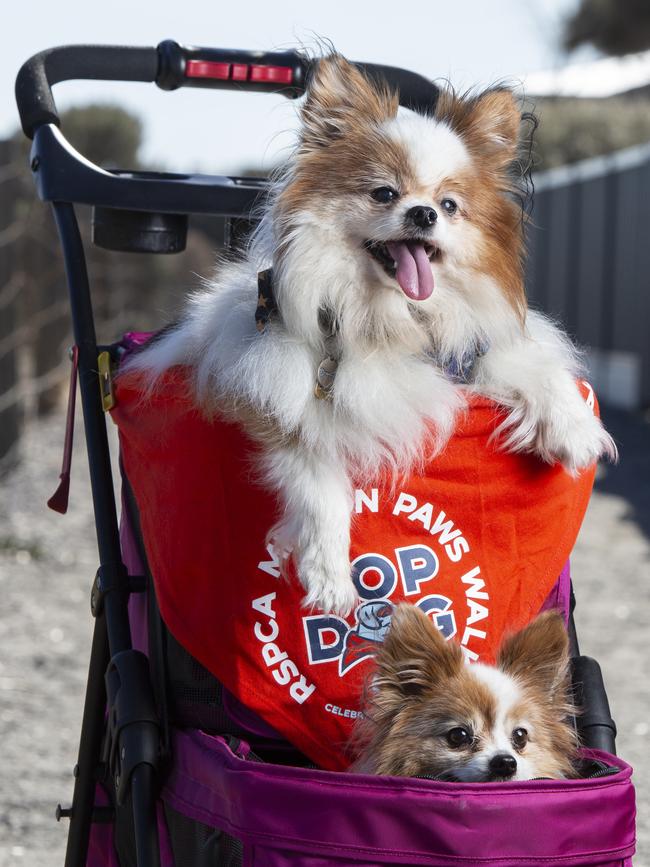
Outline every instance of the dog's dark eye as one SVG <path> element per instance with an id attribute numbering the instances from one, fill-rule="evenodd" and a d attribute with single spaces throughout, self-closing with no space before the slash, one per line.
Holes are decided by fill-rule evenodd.
<path id="1" fill-rule="evenodd" d="M 526 729 L 520 727 L 515 729 L 512 733 L 511 740 L 515 748 L 520 750 L 524 748 L 528 741 L 528 733 Z"/>
<path id="2" fill-rule="evenodd" d="M 448 744 L 453 748 L 459 748 L 471 744 L 473 740 L 471 732 L 467 729 L 463 727 L 455 727 L 447 732 L 446 737 Z"/>
<path id="3" fill-rule="evenodd" d="M 457 204 L 454 200 L 449 198 L 446 198 L 441 201 L 442 206 L 445 210 L 448 215 L 452 215 L 456 213 L 457 209 Z"/>
<path id="4" fill-rule="evenodd" d="M 381 187 L 372 191 L 371 196 L 374 200 L 380 203 L 385 204 L 391 203 L 399 197 L 399 193 L 391 187 Z"/>

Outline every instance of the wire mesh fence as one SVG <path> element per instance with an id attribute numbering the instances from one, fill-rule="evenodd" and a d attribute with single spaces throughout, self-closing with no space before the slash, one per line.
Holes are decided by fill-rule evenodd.
<path id="1" fill-rule="evenodd" d="M 15 138 L 0 142 L 0 348 L 0 475 L 16 463 L 18 441 L 26 423 L 51 411 L 59 401 L 68 371 L 68 350 L 72 340 L 67 289 L 61 253 L 50 209 L 36 198 L 29 168 L 27 145 Z M 182 297 L 213 269 L 222 226 L 216 221 L 204 223 L 189 234 L 186 252 L 178 256 L 166 257 L 108 252 L 90 244 L 91 208 L 81 207 L 78 211 L 87 253 L 99 340 L 110 343 L 125 330 L 155 329 L 173 316 Z"/>

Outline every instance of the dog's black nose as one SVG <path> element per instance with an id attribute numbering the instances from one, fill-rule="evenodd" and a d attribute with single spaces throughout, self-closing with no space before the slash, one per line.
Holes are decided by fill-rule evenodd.
<path id="1" fill-rule="evenodd" d="M 428 229 L 437 221 L 437 213 L 433 208 L 424 206 L 416 206 L 408 210 L 406 218 L 416 226 L 421 229 Z"/>
<path id="2" fill-rule="evenodd" d="M 512 776 L 516 773 L 517 767 L 517 761 L 513 755 L 506 753 L 498 753 L 490 759 L 488 767 L 490 778 L 507 778 Z"/>

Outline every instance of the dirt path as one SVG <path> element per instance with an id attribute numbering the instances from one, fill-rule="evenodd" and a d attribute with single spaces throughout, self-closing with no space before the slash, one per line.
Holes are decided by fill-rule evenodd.
<path id="1" fill-rule="evenodd" d="M 24 464 L 0 485 L 0 740 L 2 752 L 2 775 L 0 783 L 0 867 L 55 867 L 63 864 L 66 824 L 54 821 L 54 807 L 60 801 L 67 805 L 72 789 L 71 770 L 75 762 L 92 624 L 87 597 L 96 565 L 95 535 L 89 504 L 89 490 L 81 437 L 77 438 L 71 507 L 65 518 L 46 510 L 45 501 L 54 490 L 58 478 L 63 420 L 58 416 L 30 430 L 23 443 Z M 650 426 L 640 419 L 615 415 L 607 419 L 621 446 L 622 464 L 601 476 L 572 563 L 578 601 L 577 618 L 582 651 L 599 659 L 603 668 L 613 711 L 619 726 L 619 753 L 635 766 L 639 803 L 639 851 L 634 867 L 650 867 L 650 764 L 647 745 L 650 734 L 650 662 L 648 648 L 650 601 Z"/>

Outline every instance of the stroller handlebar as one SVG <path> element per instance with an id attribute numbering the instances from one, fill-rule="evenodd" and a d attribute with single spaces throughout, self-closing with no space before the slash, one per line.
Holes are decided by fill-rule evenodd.
<path id="1" fill-rule="evenodd" d="M 158 69 L 158 53 L 156 48 L 96 45 L 70 45 L 47 49 L 35 55 L 23 64 L 17 75 L 15 91 L 22 127 L 27 137 L 32 138 L 36 129 L 43 124 L 52 123 L 60 127 L 60 122 L 52 92 L 52 85 L 63 81 L 79 79 L 155 82 Z"/>
<path id="2" fill-rule="evenodd" d="M 268 52 L 230 49 L 183 46 L 172 40 L 164 40 L 157 48 L 98 45 L 74 45 L 51 48 L 34 55 L 20 68 L 16 81 L 16 98 L 23 129 L 27 137 L 32 138 L 36 129 L 43 124 L 61 125 L 52 93 L 52 84 L 74 79 L 153 82 L 165 90 L 173 90 L 183 86 L 276 93 L 295 98 L 304 93 L 311 70 L 317 62 L 294 50 Z M 371 77 L 383 77 L 390 85 L 399 89 L 401 105 L 417 110 L 431 110 L 435 105 L 439 89 L 430 81 L 421 75 L 395 67 L 358 62 L 359 67 Z"/>

